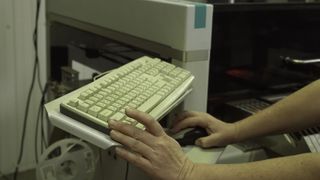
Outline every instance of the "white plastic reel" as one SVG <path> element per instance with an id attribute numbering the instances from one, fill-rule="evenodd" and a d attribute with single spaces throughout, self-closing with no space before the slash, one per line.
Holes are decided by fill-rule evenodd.
<path id="1" fill-rule="evenodd" d="M 41 155 L 40 160 L 37 166 L 36 171 L 38 180 L 92 180 L 95 172 L 95 167 L 96 163 L 94 153 L 92 149 L 84 142 L 78 139 L 64 139 L 53 144 Z"/>

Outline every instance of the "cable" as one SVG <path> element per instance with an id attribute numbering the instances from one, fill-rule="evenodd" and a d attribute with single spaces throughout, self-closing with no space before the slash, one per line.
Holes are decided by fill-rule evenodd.
<path id="1" fill-rule="evenodd" d="M 35 26 L 33 36 L 33 41 L 35 52 L 35 61 L 37 61 L 39 64 L 38 50 L 38 26 L 40 10 L 41 0 L 37 0 L 36 17 L 35 22 Z M 37 69 L 38 73 L 38 74 L 37 78 L 39 87 L 42 93 L 44 91 L 41 84 L 40 72 L 40 68 L 38 63 Z"/>
<path id="2" fill-rule="evenodd" d="M 105 72 L 104 72 L 97 75 L 93 77 L 93 81 L 95 81 L 101 77 L 107 74 L 108 74 L 114 70 L 110 70 Z"/>
<path id="3" fill-rule="evenodd" d="M 38 135 L 39 127 L 39 123 L 40 121 L 41 133 L 43 139 L 43 133 L 44 135 L 43 128 L 43 113 L 45 101 L 45 99 L 48 87 L 48 83 L 46 83 L 44 90 L 43 89 L 42 95 L 39 106 L 38 111 L 36 124 L 35 135 L 35 160 L 37 164 L 38 162 Z M 45 147 L 47 147 L 47 145 L 45 142 Z M 42 139 L 41 138 L 41 140 L 42 143 Z M 42 150 L 41 153 L 42 155 Z M 41 145 L 42 147 L 42 144 Z"/>
<path id="4" fill-rule="evenodd" d="M 20 148 L 17 163 L 14 174 L 13 179 L 16 180 L 17 180 L 18 176 L 19 166 L 22 160 L 23 154 L 25 137 L 27 122 L 29 111 L 30 102 L 33 89 L 37 71 L 38 68 L 39 70 L 38 47 L 37 40 L 38 28 L 39 10 L 40 10 L 41 0 L 37 0 L 36 16 L 35 27 L 33 35 L 33 41 L 35 48 L 35 60 L 33 68 L 33 72 L 32 79 L 28 94 L 25 111 L 25 116 L 24 116 L 22 133 L 20 145 Z M 41 90 L 41 86 L 39 83 L 40 88 Z M 38 81 L 40 79 L 39 77 Z"/>
<path id="5" fill-rule="evenodd" d="M 125 176 L 125 180 L 128 180 L 129 168 L 129 162 L 127 160 L 126 165 L 126 169 Z"/>
<path id="6" fill-rule="evenodd" d="M 28 95 L 26 107 L 25 112 L 23 124 L 23 128 L 21 140 L 20 145 L 20 149 L 18 158 L 17 165 L 14 175 L 14 180 L 16 180 L 18 171 L 18 166 L 20 165 L 22 158 L 24 145 L 25 135 L 27 120 L 28 115 L 29 111 L 29 108 L 31 96 L 33 89 L 35 78 L 36 71 L 35 69 L 37 65 L 37 62 L 35 62 L 34 66 L 34 70 L 32 79 L 31 86 L 30 86 Z"/>
<path id="7" fill-rule="evenodd" d="M 35 148 L 34 146 L 35 150 L 35 160 L 37 165 L 38 161 L 38 133 L 39 121 L 40 117 L 41 105 L 39 105 L 39 107 L 37 117 L 36 125 L 35 138 Z"/>

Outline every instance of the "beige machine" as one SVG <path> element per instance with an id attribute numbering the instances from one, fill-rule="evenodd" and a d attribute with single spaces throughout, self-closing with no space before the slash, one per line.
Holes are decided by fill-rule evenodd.
<path id="1" fill-rule="evenodd" d="M 112 0 L 104 1 L 100 0 L 86 1 L 79 1 L 71 0 L 67 1 L 59 0 L 49 0 L 47 4 L 47 14 L 49 25 L 57 22 L 92 33 L 147 50 L 153 52 L 157 53 L 164 57 L 170 57 L 173 63 L 181 66 L 191 71 L 197 78 L 194 85 L 196 87 L 201 87 L 194 90 L 192 95 L 184 102 L 186 109 L 192 109 L 202 111 L 206 110 L 208 78 L 208 69 L 211 41 L 211 28 L 213 7 L 210 5 L 185 1 L 157 0 Z"/>
<path id="2" fill-rule="evenodd" d="M 185 1 L 153 0 L 111 0 L 105 1 L 99 0 L 89 1 L 72 1 L 55 0 L 47 2 L 48 38 L 48 44 L 50 49 L 51 42 L 66 38 L 60 36 L 59 32 L 55 32 L 55 24 L 60 24 L 92 34 L 108 38 L 112 40 L 145 50 L 156 54 L 161 58 L 171 59 L 171 63 L 189 70 L 196 77 L 193 84 L 194 88 L 191 94 L 184 101 L 181 106 L 182 109 L 201 111 L 206 111 L 207 105 L 207 98 L 209 62 L 211 39 L 211 28 L 213 8 L 212 5 Z M 109 147 L 106 142 L 102 146 L 101 143 L 105 137 L 99 137 L 89 133 L 83 134 L 85 131 L 77 129 L 70 123 L 66 124 L 64 119 L 57 112 L 54 116 L 49 113 L 51 122 L 55 125 L 82 138 L 90 136 L 90 142 L 100 141 L 95 144 L 105 149 Z M 50 60 L 49 66 L 56 62 Z M 59 34 L 52 38 L 53 33 Z"/>
<path id="3" fill-rule="evenodd" d="M 47 30 L 48 38 L 48 48 L 50 49 L 52 42 L 63 41 L 63 36 L 59 36 L 55 28 L 57 24 L 81 31 L 84 34 L 96 35 L 100 37 L 106 38 L 156 54 L 161 58 L 171 59 L 171 63 L 189 70 L 196 77 L 193 84 L 194 88 L 190 95 L 183 101 L 179 107 L 181 109 L 201 111 L 206 111 L 207 105 L 207 97 L 211 36 L 211 32 L 213 8 L 212 5 L 195 2 L 175 0 L 95 0 L 88 1 L 82 0 L 49 0 L 47 3 L 47 18 L 48 26 Z M 148 179 L 142 172 L 127 164 L 122 160 L 116 158 L 113 154 L 112 149 L 113 143 L 107 135 L 102 134 L 84 126 L 79 126 L 69 119 L 67 119 L 59 113 L 56 104 L 46 106 L 49 111 L 49 117 L 52 124 L 82 139 L 89 141 L 100 149 L 101 160 L 99 162 L 100 171 L 98 171 L 96 179 Z M 221 149 L 205 152 L 197 148 L 189 148 L 184 149 L 191 158 L 202 153 L 202 158 L 193 158 L 198 161 L 207 161 L 215 163 L 221 153 Z M 53 62 L 47 63 L 52 65 Z"/>
<path id="4" fill-rule="evenodd" d="M 47 0 L 47 20 L 48 24 L 47 33 L 49 51 L 51 46 L 69 43 L 82 39 L 93 44 L 101 44 L 101 39 L 105 38 L 120 44 L 125 44 L 169 61 L 192 72 L 195 77 L 193 84 L 193 90 L 175 110 L 193 110 L 207 112 L 207 98 L 211 42 L 212 22 L 214 6 L 208 4 L 178 0 L 89 0 Z M 98 170 L 94 179 L 112 180 L 127 179 L 149 179 L 144 173 L 133 166 L 115 156 L 112 148 L 115 144 L 107 135 L 90 128 L 62 115 L 59 111 L 59 99 L 53 103 L 46 105 L 50 120 L 53 125 L 79 138 L 91 143 L 99 153 Z M 251 151 L 242 150 L 233 144 L 224 148 L 202 149 L 197 147 L 189 146 L 183 149 L 191 160 L 202 163 L 226 163 L 245 162 L 267 158 L 265 152 L 258 147 Z M 48 73 L 56 63 L 51 59 L 48 63 Z M 80 44 L 79 48 L 72 45 L 70 49 L 81 49 L 84 45 Z M 83 55 L 82 51 L 76 50 L 72 54 Z M 72 30 L 66 34 L 64 30 Z"/>

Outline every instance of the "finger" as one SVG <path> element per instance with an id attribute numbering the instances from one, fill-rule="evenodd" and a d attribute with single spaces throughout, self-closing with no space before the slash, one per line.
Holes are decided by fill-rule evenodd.
<path id="1" fill-rule="evenodd" d="M 111 120 L 108 123 L 110 128 L 117 131 L 121 132 L 121 133 L 131 137 L 140 141 L 149 146 L 151 146 L 153 145 L 155 141 L 155 137 L 149 133 L 143 130 L 137 128 L 131 125 L 115 121 Z"/>
<path id="2" fill-rule="evenodd" d="M 122 133 L 115 130 L 111 130 L 110 135 L 112 139 L 131 149 L 131 150 L 140 154 L 148 158 L 153 154 L 153 150 L 148 146 L 140 141 L 129 136 L 127 136 L 123 134 Z"/>
<path id="3" fill-rule="evenodd" d="M 132 118 L 136 120 L 142 124 L 146 127 L 147 131 L 156 136 L 160 136 L 164 134 L 164 131 L 159 123 L 152 117 L 146 113 L 142 112 L 139 111 L 134 109 L 128 109 L 130 108 L 126 109 L 126 114 L 127 116 Z"/>
<path id="4" fill-rule="evenodd" d="M 184 120 L 180 122 L 173 127 L 171 131 L 173 132 L 177 132 L 183 129 L 190 127 L 201 126 L 199 127 L 207 128 L 208 126 L 208 120 L 205 119 L 198 116 L 194 116 L 196 117 L 191 117 L 187 118 Z"/>
<path id="5" fill-rule="evenodd" d="M 184 111 L 181 113 L 175 118 L 174 123 L 175 124 L 176 124 L 181 121 L 189 117 L 196 116 L 196 112 L 192 111 Z"/>
<path id="6" fill-rule="evenodd" d="M 197 139 L 195 143 L 197 145 L 204 148 L 214 147 L 221 146 L 220 142 L 218 141 L 217 136 L 216 137 L 213 133 L 213 135 L 208 136 Z"/>
<path id="7" fill-rule="evenodd" d="M 149 160 L 144 158 L 144 157 L 140 155 L 129 151 L 125 149 L 117 146 L 115 150 L 117 155 L 123 159 L 146 171 L 147 173 L 148 171 L 148 170 L 152 168 L 152 165 Z"/>

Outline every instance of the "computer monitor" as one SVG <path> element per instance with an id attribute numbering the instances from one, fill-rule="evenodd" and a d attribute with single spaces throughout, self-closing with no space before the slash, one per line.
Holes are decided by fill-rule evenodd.
<path id="1" fill-rule="evenodd" d="M 289 3 L 283 4 L 279 3 L 275 4 L 259 3 L 240 3 L 238 4 L 214 4 L 212 39 L 208 100 L 208 112 L 217 104 L 226 102 L 232 100 L 244 98 L 250 98 L 272 93 L 278 93 L 292 91 L 311 81 L 317 77 L 317 71 L 319 72 L 319 66 L 310 65 L 306 66 L 295 66 L 284 62 L 283 57 L 288 57 L 302 59 L 320 58 L 320 4 L 314 3 Z M 317 68 L 313 72 L 312 68 Z"/>

